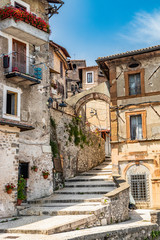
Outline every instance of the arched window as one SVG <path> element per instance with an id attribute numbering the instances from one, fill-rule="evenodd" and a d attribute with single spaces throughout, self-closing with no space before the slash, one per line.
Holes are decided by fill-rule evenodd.
<path id="1" fill-rule="evenodd" d="M 76 70 L 77 67 L 76 64 L 73 64 L 73 70 Z"/>

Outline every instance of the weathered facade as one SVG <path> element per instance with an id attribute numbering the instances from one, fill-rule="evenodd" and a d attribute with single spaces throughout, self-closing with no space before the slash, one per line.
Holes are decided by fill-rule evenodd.
<path id="1" fill-rule="evenodd" d="M 52 41 L 50 41 L 50 65 L 50 73 L 51 91 L 51 95 L 54 100 L 53 106 L 57 108 L 58 108 L 58 102 L 62 101 L 65 97 L 66 99 L 66 72 L 69 70 L 70 64 L 69 65 L 67 59 L 71 57 L 70 56 L 66 49 L 63 47 L 57 44 Z"/>
<path id="2" fill-rule="evenodd" d="M 68 63 L 72 66 L 70 70 L 67 72 L 66 85 L 66 90 L 67 88 L 66 94 L 67 98 L 68 98 L 74 95 L 79 93 L 81 91 L 82 87 L 82 72 L 81 68 L 86 67 L 86 60 L 70 60 Z"/>
<path id="3" fill-rule="evenodd" d="M 160 127 L 160 92 L 159 77 L 160 55 L 160 46 L 150 47 L 150 48 L 133 51 L 98 59 L 97 62 L 105 73 L 110 83 L 111 105 L 111 137 L 112 153 L 113 173 L 121 175 L 127 179 L 131 186 L 131 192 L 135 200 L 138 207 L 160 208 L 160 160 Z"/>
<path id="4" fill-rule="evenodd" d="M 26 21 L 15 21 L 11 18 L 0 19 L 0 140 L 0 176 L 0 216 L 7 216 L 16 214 L 17 188 L 18 179 L 22 174 L 26 181 L 26 186 L 25 191 L 26 199 L 30 200 L 49 195 L 53 193 L 53 188 L 52 167 L 53 167 L 50 143 L 50 115 L 47 103 L 51 91 L 47 87 L 49 84 L 49 68 L 48 64 L 49 54 L 49 32 L 45 29 L 38 29 L 36 25 L 30 24 Z M 0 2 L 0 7 L 8 6 L 12 5 L 20 11 L 25 11 L 33 13 L 40 17 L 48 23 L 48 18 L 46 14 L 46 9 L 49 1 L 29 0 L 10 0 L 4 0 Z M 16 186 L 15 191 L 10 195 L 5 192 L 5 184 L 12 183 Z M 48 170 L 50 174 L 47 180 L 43 179 L 42 171 Z M 38 173 L 32 170 L 33 165 L 38 167 Z"/>

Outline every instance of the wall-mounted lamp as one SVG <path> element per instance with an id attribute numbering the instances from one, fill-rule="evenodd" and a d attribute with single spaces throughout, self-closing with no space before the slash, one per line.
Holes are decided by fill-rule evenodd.
<path id="1" fill-rule="evenodd" d="M 67 105 L 62 99 L 62 101 L 59 105 L 59 107 L 63 108 L 67 107 Z"/>
<path id="2" fill-rule="evenodd" d="M 91 109 L 90 114 L 92 118 L 94 116 L 97 115 L 97 110 L 95 109 Z"/>
<path id="3" fill-rule="evenodd" d="M 48 109 L 49 108 L 51 108 L 53 101 L 54 100 L 50 97 L 47 102 Z"/>

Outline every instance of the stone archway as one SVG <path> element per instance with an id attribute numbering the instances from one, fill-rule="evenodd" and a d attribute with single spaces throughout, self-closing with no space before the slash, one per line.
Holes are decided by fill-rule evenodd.
<path id="1" fill-rule="evenodd" d="M 104 101 L 108 104 L 110 104 L 110 98 L 104 94 L 100 93 L 98 93 L 94 92 L 96 93 L 91 93 L 84 96 L 77 101 L 75 109 L 78 116 L 79 114 L 79 113 L 82 107 L 87 103 L 93 100 L 100 100 Z"/>
<path id="2" fill-rule="evenodd" d="M 90 101 L 95 100 L 100 100 L 104 101 L 108 104 L 110 104 L 110 95 L 108 87 L 106 82 L 103 82 L 97 86 L 85 91 L 78 94 L 66 100 L 67 104 L 74 108 L 77 115 L 79 114 L 80 110 L 84 105 Z"/>

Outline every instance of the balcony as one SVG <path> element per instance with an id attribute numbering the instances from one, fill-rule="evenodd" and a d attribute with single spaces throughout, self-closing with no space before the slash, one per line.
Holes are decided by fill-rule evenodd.
<path id="1" fill-rule="evenodd" d="M 39 46 L 49 41 L 49 32 L 50 34 L 49 26 L 46 22 L 41 19 L 36 17 L 30 13 L 19 10 L 12 7 L 7 7 L 3 9 L 1 7 L 0 10 L 0 29 L 1 31 L 11 35 L 27 42 L 31 44 Z"/>
<path id="2" fill-rule="evenodd" d="M 36 64 L 37 65 L 31 64 L 26 64 L 26 60 L 23 56 L 23 59 L 22 56 L 18 57 L 21 54 L 16 53 L 11 55 L 11 64 L 9 64 L 10 61 L 8 56 L 5 56 L 3 60 L 4 73 L 6 77 L 9 81 L 13 82 L 19 85 L 28 85 L 32 86 L 33 85 L 40 84 L 42 79 L 42 68 L 40 68 L 40 65 Z M 21 61 L 17 61 L 20 57 Z M 24 61 L 21 60 L 25 59 L 24 60 Z"/>

